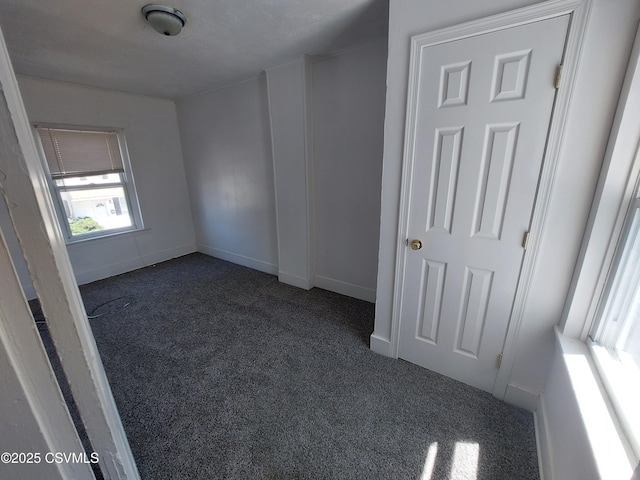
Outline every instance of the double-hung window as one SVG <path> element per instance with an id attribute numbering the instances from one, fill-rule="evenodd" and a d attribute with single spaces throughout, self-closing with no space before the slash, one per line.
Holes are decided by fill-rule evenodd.
<path id="1" fill-rule="evenodd" d="M 628 478 L 627 473 L 634 469 L 640 473 L 640 378 L 640 29 L 631 54 L 597 188 L 574 280 L 559 331 L 559 343 L 577 401 L 578 414 L 582 418 L 596 464 L 611 471 L 618 465 L 618 476 Z M 572 342 L 563 342 L 568 338 L 585 340 L 591 354 L 582 356 L 579 348 L 567 348 Z M 591 359 L 597 368 L 597 375 L 590 375 Z"/>
<path id="2" fill-rule="evenodd" d="M 622 427 L 636 454 L 640 454 L 640 218 L 640 193 L 636 191 L 636 195 L 627 213 L 621 239 L 618 245 L 616 255 L 597 319 L 590 333 L 590 346 L 598 368 Z"/>
<path id="3" fill-rule="evenodd" d="M 42 152 L 49 174 L 50 184 L 61 226 L 69 242 L 116 234 L 142 228 L 142 223 L 123 133 L 119 130 L 103 130 L 84 128 L 62 128 L 37 125 L 36 132 L 42 148 Z"/>

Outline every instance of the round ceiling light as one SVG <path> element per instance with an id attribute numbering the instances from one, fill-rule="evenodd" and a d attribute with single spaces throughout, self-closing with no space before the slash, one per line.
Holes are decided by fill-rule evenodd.
<path id="1" fill-rule="evenodd" d="M 173 8 L 160 5 L 148 4 L 142 8 L 142 14 L 155 31 L 167 36 L 174 36 L 179 34 L 186 21 L 185 15 L 180 11 Z"/>

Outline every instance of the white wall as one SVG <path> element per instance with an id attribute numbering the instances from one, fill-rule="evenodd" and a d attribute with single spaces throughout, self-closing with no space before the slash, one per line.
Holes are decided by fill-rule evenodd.
<path id="1" fill-rule="evenodd" d="M 273 170 L 267 96 L 265 77 L 260 77 L 211 92 L 188 97 L 177 102 L 179 121 L 198 251 L 271 273 L 277 273 L 278 261 Z"/>
<path id="2" fill-rule="evenodd" d="M 272 144 L 278 244 L 278 278 L 282 282 L 305 289 L 313 288 L 313 270 L 311 206 L 312 196 L 310 187 L 311 181 L 311 159 L 313 140 L 313 132 L 310 122 L 310 92 L 311 64 L 306 56 L 295 61 L 266 70 L 270 124 Z"/>
<path id="3" fill-rule="evenodd" d="M 352 51 L 318 60 L 313 65 L 313 116 L 314 138 L 313 170 L 314 244 L 316 285 L 331 290 L 373 302 L 375 298 L 378 246 L 380 227 L 380 191 L 381 187 L 387 51 L 385 43 L 379 43 Z"/>
<path id="4" fill-rule="evenodd" d="M 280 181 L 275 186 L 270 133 L 269 105 L 265 78 L 261 77 L 178 101 L 178 114 L 198 247 L 202 252 L 275 274 L 282 270 L 278 250 L 277 222 L 291 220 L 288 215 L 304 206 L 304 195 L 311 207 L 311 221 L 303 215 L 296 215 L 296 225 L 289 225 L 289 232 L 298 233 L 280 241 L 280 254 L 307 263 L 305 255 L 293 255 L 291 241 L 306 244 L 309 234 L 316 254 L 312 258 L 312 285 L 371 301 L 375 299 L 376 269 L 379 226 L 386 59 L 386 46 L 382 43 L 312 61 L 311 67 L 311 92 L 296 91 L 296 97 L 288 100 L 284 91 L 280 102 L 295 102 L 299 107 L 310 94 L 310 132 L 297 128 L 288 132 L 291 142 L 296 141 L 299 166 L 296 186 Z M 304 168 L 305 134 L 313 138 L 313 150 L 308 171 Z M 276 220 L 276 197 L 283 202 L 280 209 L 284 218 Z M 313 175 L 309 190 L 303 185 L 307 172 Z M 304 272 L 307 265 L 293 265 L 291 271 Z M 274 75 L 283 69 L 271 69 L 269 81 L 275 81 Z M 301 63 L 293 65 L 294 72 L 303 72 Z"/>
<path id="5" fill-rule="evenodd" d="M 145 229 L 142 231 L 76 243 L 67 247 L 77 280 L 81 284 L 104 278 L 195 251 L 194 235 L 182 158 L 175 104 L 170 101 L 29 78 L 18 78 L 29 120 L 34 123 L 55 123 L 72 125 L 123 128 L 127 143 Z M 12 229 L 5 214 L 0 219 L 4 231 L 9 231 L 8 243 L 11 248 L 15 241 L 11 236 Z M 32 291 L 32 286 L 22 277 L 23 287 L 28 295 Z M 22 259 L 15 258 L 20 273 Z"/>
<path id="6" fill-rule="evenodd" d="M 545 479 L 631 478 L 631 472 L 638 464 L 638 459 L 625 437 L 602 383 L 596 363 L 602 356 L 587 348 L 586 334 L 593 321 L 613 256 L 616 242 L 621 234 L 627 207 L 634 198 L 635 186 L 640 169 L 636 156 L 640 135 L 640 33 L 636 38 L 599 182 L 597 195 L 590 215 L 589 226 L 583 242 L 580 260 L 577 265 L 570 294 L 561 323 L 556 332 L 556 351 L 545 388 L 540 396 L 536 413 L 536 422 L 539 432 L 539 454 Z"/>
<path id="7" fill-rule="evenodd" d="M 510 384 L 537 394 L 544 388 L 554 350 L 553 327 L 559 322 L 578 254 L 610 132 L 640 13 L 640 4 L 635 0 L 594 0 L 591 18 L 587 28 L 583 57 L 578 72 L 578 77 L 567 122 L 567 128 L 553 190 L 545 229 L 517 345 L 518 356 L 511 375 Z M 509 389 L 506 400 L 517 400 L 509 395 L 518 393 Z M 530 408 L 536 404 L 526 404 Z"/>
<path id="8" fill-rule="evenodd" d="M 513 366 L 505 399 L 530 409 L 535 409 L 539 392 L 543 389 L 553 354 L 553 326 L 559 322 L 584 229 L 633 38 L 639 6 L 635 0 L 594 0 L 592 15 L 587 30 L 585 48 L 569 113 L 567 129 L 550 202 L 550 207 L 516 348 L 517 357 Z M 410 36 L 535 3 L 527 0 L 488 0 L 481 2 L 466 0 L 427 2 L 416 0 L 391 0 L 390 10 L 389 57 L 388 64 L 380 246 L 375 331 L 372 337 L 372 349 L 384 354 L 390 353 L 391 315 L 397 232 Z"/>
<path id="9" fill-rule="evenodd" d="M 549 377 L 540 398 L 536 412 L 536 425 L 541 476 L 546 480 L 608 480 L 631 479 L 637 460 L 623 433 L 597 373 L 597 369 L 584 342 L 567 337 L 558 332 L 556 336 L 556 348 Z"/>
<path id="10" fill-rule="evenodd" d="M 567 367 L 562 358 L 562 353 L 558 350 L 553 357 L 552 368 L 545 388 L 545 392 L 541 395 L 536 414 L 536 425 L 538 432 L 538 444 L 542 474 L 543 479 L 594 479 L 598 479 L 596 466 L 588 439 L 587 433 L 580 414 L 580 409 Z"/>

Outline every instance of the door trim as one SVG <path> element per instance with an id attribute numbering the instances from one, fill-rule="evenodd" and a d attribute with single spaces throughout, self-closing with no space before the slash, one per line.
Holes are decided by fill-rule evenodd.
<path id="1" fill-rule="evenodd" d="M 428 47 L 528 24 L 564 15 L 571 15 L 563 59 L 563 73 L 562 84 L 557 93 L 550 123 L 547 145 L 542 163 L 538 190 L 533 209 L 528 247 L 525 252 L 511 316 L 502 353 L 503 357 L 497 376 L 493 391 L 494 396 L 504 400 L 515 358 L 515 347 L 530 286 L 542 232 L 545 225 L 551 194 L 565 130 L 565 126 L 577 71 L 580 61 L 586 26 L 591 8 L 591 0 L 551 0 L 546 2 L 469 22 L 413 36 L 411 40 L 410 61 L 404 147 L 402 166 L 401 189 L 396 257 L 390 345 L 390 357 L 398 358 L 401 305 L 404 286 L 404 273 L 407 250 L 405 242 L 408 237 L 408 216 L 415 144 L 414 125 L 417 119 L 416 101 L 419 95 L 421 50 Z"/>

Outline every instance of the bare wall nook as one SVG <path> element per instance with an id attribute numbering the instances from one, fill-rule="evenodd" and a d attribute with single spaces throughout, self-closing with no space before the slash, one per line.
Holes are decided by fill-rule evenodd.
<path id="1" fill-rule="evenodd" d="M 384 111 L 386 44 L 377 43 L 327 56 L 305 57 L 271 68 L 256 78 L 178 100 L 177 107 L 197 243 L 199 251 L 279 276 L 282 282 L 306 289 L 318 287 L 373 302 L 375 297 Z"/>

